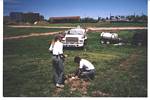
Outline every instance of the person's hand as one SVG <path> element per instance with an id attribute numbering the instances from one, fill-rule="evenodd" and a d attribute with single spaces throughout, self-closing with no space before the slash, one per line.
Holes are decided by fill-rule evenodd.
<path id="1" fill-rule="evenodd" d="M 75 79 L 78 79 L 78 76 L 75 76 Z"/>
<path id="2" fill-rule="evenodd" d="M 78 76 L 74 76 L 72 77 L 70 78 L 72 79 L 78 79 Z"/>
<path id="3" fill-rule="evenodd" d="M 67 53 L 66 55 L 63 56 L 68 57 Z"/>
<path id="4" fill-rule="evenodd" d="M 72 77 L 72 79 L 75 79 L 75 77 Z"/>
<path id="5" fill-rule="evenodd" d="M 48 49 L 49 52 L 52 53 L 52 51 Z"/>

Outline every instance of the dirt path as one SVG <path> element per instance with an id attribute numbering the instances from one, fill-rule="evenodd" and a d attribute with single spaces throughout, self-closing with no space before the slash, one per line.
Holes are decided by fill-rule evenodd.
<path id="1" fill-rule="evenodd" d="M 9 25 L 8 27 L 23 28 L 76 28 L 74 27 L 61 26 L 60 27 L 58 26 L 31 26 L 19 25 L 20 26 L 16 25 Z"/>
<path id="2" fill-rule="evenodd" d="M 141 29 L 147 29 L 147 27 L 87 27 L 88 30 L 94 30 L 92 31 L 99 30 L 128 30 Z M 72 28 L 77 28 L 75 27 L 60 26 L 29 26 L 19 25 L 21 26 L 15 25 L 10 25 L 9 27 L 23 28 L 33 27 L 34 28 L 69 28 L 67 29 Z"/>
<path id="3" fill-rule="evenodd" d="M 147 29 L 147 27 L 102 27 L 98 28 L 94 27 L 95 28 L 90 27 L 92 28 L 88 28 L 88 31 L 104 31 L 117 30 L 136 30 Z"/>
<path id="4" fill-rule="evenodd" d="M 32 37 L 41 36 L 51 35 L 56 34 L 60 32 L 63 32 L 61 31 L 57 31 L 59 32 L 55 32 L 43 33 L 32 33 L 28 35 L 22 35 L 18 36 L 6 37 L 2 38 L 5 40 L 17 39 L 24 38 Z"/>
<path id="5" fill-rule="evenodd" d="M 104 31 L 109 30 L 107 31 L 114 30 L 132 30 L 143 29 L 147 29 L 147 27 L 99 27 L 101 28 L 93 27 L 89 27 L 88 26 L 87 31 Z M 2 38 L 5 40 L 17 39 L 24 38 L 39 36 L 51 35 L 56 34 L 60 32 L 63 32 L 61 31 L 57 31 L 59 32 L 55 32 L 43 33 L 32 33 L 28 35 L 22 35 L 18 36 L 6 37 Z M 9 26 L 12 27 L 21 27 L 19 28 L 26 27 L 33 27 L 48 28 L 75 28 L 73 27 L 57 27 L 43 26 Z"/>

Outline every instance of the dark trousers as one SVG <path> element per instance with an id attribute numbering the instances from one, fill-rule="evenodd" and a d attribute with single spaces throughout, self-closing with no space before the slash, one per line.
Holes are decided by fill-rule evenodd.
<path id="1" fill-rule="evenodd" d="M 75 74 L 76 75 L 80 78 L 87 79 L 94 79 L 95 75 L 95 69 L 89 70 L 82 70 L 78 69 Z"/>
<path id="2" fill-rule="evenodd" d="M 64 59 L 60 58 L 60 56 L 54 56 L 52 57 L 53 69 L 54 70 L 53 75 L 54 82 L 56 85 L 56 83 L 60 84 L 64 84 L 64 67 L 63 60 Z"/>
<path id="3" fill-rule="evenodd" d="M 81 74 L 81 77 L 85 78 L 89 79 L 87 78 L 92 79 L 94 79 L 95 73 L 95 69 L 87 71 L 83 71 Z"/>

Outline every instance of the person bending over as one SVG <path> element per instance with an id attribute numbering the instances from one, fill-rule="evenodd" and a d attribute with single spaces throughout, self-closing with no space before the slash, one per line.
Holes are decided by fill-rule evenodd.
<path id="1" fill-rule="evenodd" d="M 85 59 L 82 59 L 78 56 L 77 55 L 74 59 L 74 62 L 77 63 L 79 67 L 78 68 L 76 72 L 75 71 L 75 76 L 78 76 L 79 78 L 88 79 L 94 79 L 95 75 L 95 68 L 93 64 L 89 61 Z"/>

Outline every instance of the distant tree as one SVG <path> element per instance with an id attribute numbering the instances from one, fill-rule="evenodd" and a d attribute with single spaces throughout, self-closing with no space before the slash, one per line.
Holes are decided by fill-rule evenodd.
<path id="1" fill-rule="evenodd" d="M 117 17 L 116 15 L 115 18 L 118 22 L 119 18 L 118 15 Z"/>
<path id="2" fill-rule="evenodd" d="M 106 17 L 106 21 L 107 20 L 110 18 Z"/>
<path id="3" fill-rule="evenodd" d="M 143 22 L 147 22 L 147 16 L 146 15 L 142 15 L 141 18 L 141 19 Z"/>
<path id="4" fill-rule="evenodd" d="M 127 19 L 130 21 L 134 21 L 135 17 L 134 15 L 129 15 L 131 16 L 127 16 Z"/>
<path id="5" fill-rule="evenodd" d="M 105 22 L 107 20 L 104 18 L 102 18 L 101 21 Z"/>
<path id="6" fill-rule="evenodd" d="M 145 15 L 140 15 L 142 16 L 136 15 L 137 16 L 133 15 L 129 15 L 131 16 L 127 16 L 127 19 L 132 22 L 147 22 L 147 16 Z"/>
<path id="7" fill-rule="evenodd" d="M 81 21 L 82 22 L 86 23 L 90 22 L 94 23 L 92 22 L 96 22 L 98 21 L 94 19 L 89 17 L 84 17 L 86 18 L 82 18 Z"/>
<path id="8" fill-rule="evenodd" d="M 102 18 L 100 17 L 98 17 L 98 21 L 101 21 Z"/>

